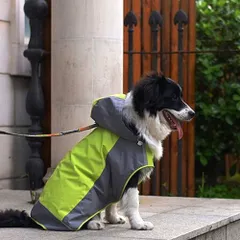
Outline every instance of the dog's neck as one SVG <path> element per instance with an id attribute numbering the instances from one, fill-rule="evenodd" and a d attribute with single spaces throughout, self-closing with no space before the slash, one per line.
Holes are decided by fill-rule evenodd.
<path id="1" fill-rule="evenodd" d="M 128 119 L 126 120 L 134 124 L 137 129 L 139 133 L 144 139 L 152 150 L 156 158 L 156 159 L 160 159 L 162 157 L 163 151 L 162 146 L 162 142 L 171 132 L 171 131 L 165 124 L 161 124 L 159 117 L 153 117 L 148 114 L 150 113 L 145 112 L 144 117 L 144 118 L 139 117 L 139 115 L 135 112 L 132 99 L 132 92 L 128 93 L 125 101 L 124 110 L 124 116 Z"/>

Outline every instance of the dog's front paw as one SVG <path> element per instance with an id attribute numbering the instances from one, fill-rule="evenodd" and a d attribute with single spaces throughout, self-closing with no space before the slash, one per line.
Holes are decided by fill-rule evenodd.
<path id="1" fill-rule="evenodd" d="M 146 222 L 142 221 L 144 222 L 132 224 L 131 227 L 132 229 L 139 230 L 151 230 L 155 227 L 154 226 L 151 222 Z"/>
<path id="2" fill-rule="evenodd" d="M 109 216 L 106 216 L 106 220 L 111 224 L 124 224 L 126 221 L 124 217 L 119 215 L 113 215 Z"/>
<path id="3" fill-rule="evenodd" d="M 97 220 L 93 220 L 89 222 L 88 221 L 87 228 L 87 229 L 92 230 L 101 230 L 105 228 L 105 226 L 103 222 Z"/>

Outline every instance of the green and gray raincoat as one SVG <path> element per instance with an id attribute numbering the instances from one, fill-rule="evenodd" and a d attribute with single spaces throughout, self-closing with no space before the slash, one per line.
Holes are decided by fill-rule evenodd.
<path id="1" fill-rule="evenodd" d="M 85 223 L 112 203 L 119 201 L 129 180 L 130 180 L 134 173 L 146 167 L 154 167 L 153 156 L 149 148 L 145 143 L 139 144 L 137 135 L 127 127 L 124 121 L 122 111 L 125 100 L 125 94 L 120 94 L 98 99 L 94 102 L 91 114 L 92 119 L 100 126 L 96 128 L 72 148 L 61 161 L 47 182 L 38 201 L 34 206 L 31 212 L 31 216 L 33 220 L 45 229 L 52 230 L 80 230 Z"/>

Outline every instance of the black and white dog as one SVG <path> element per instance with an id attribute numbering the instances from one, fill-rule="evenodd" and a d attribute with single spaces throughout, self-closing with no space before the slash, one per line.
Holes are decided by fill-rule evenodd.
<path id="1" fill-rule="evenodd" d="M 195 113 L 182 99 L 182 89 L 178 84 L 169 78 L 165 78 L 163 75 L 154 72 L 146 76 L 136 84 L 135 88 L 130 92 L 128 93 L 125 101 L 124 112 L 128 122 L 134 125 L 140 136 L 144 139 L 151 149 L 157 160 L 161 159 L 163 153 L 162 142 L 172 131 L 177 131 L 179 138 L 182 138 L 183 132 L 181 125 L 181 121 L 189 121 L 194 117 Z M 149 222 L 145 222 L 141 217 L 139 211 L 139 199 L 137 186 L 139 181 L 140 175 L 149 178 L 152 170 L 148 169 L 141 172 L 138 172 L 131 178 L 126 187 L 125 191 L 121 200 L 120 205 L 129 221 L 132 229 L 147 230 L 153 229 L 153 224 Z M 41 228 L 24 212 L 11 210 L 7 210 L 0 213 L 0 227 L 32 227 Z M 125 222 L 124 218 L 118 214 L 118 209 L 116 203 L 106 208 L 105 215 L 106 220 L 110 223 L 116 224 L 120 224 Z M 86 224 L 87 228 L 95 230 L 104 228 L 104 223 L 98 214 Z"/>

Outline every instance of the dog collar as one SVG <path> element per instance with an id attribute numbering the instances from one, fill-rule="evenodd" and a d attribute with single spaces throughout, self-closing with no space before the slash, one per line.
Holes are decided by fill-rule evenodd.
<path id="1" fill-rule="evenodd" d="M 138 130 L 132 122 L 128 123 L 123 117 L 123 121 L 127 128 L 136 136 L 137 136 L 137 144 L 138 146 L 142 146 L 145 142 L 145 139 L 141 136 L 140 135 Z"/>

